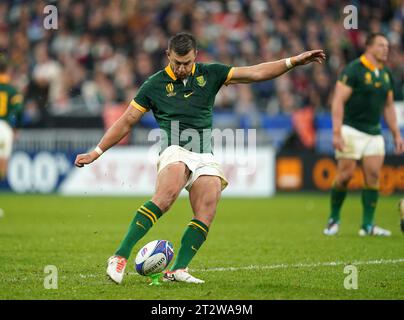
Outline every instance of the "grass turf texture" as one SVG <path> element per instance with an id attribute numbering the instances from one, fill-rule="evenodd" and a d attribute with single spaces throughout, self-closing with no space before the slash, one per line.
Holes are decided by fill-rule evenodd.
<path id="1" fill-rule="evenodd" d="M 404 236 L 399 229 L 398 196 L 381 197 L 377 208 L 376 221 L 380 226 L 393 230 L 391 238 L 361 238 L 357 234 L 361 221 L 361 210 L 359 194 L 350 194 L 344 204 L 340 236 L 330 238 L 321 235 L 328 215 L 328 194 L 282 194 L 270 199 L 222 199 L 218 208 L 218 213 L 206 242 L 189 266 L 194 275 L 205 280 L 205 284 L 164 283 L 158 287 L 149 287 L 147 278 L 135 274 L 133 264 L 136 253 L 147 242 L 157 239 L 169 239 L 178 252 L 180 239 L 186 225 L 191 218 L 191 211 L 188 199 L 180 198 L 171 209 L 135 247 L 126 269 L 127 275 L 119 286 L 107 280 L 105 274 L 106 260 L 115 251 L 136 210 L 147 198 L 77 198 L 50 196 L 2 194 L 0 198 L 0 206 L 6 214 L 0 220 L 0 299 L 404 299 Z M 354 261 L 366 262 L 358 265 L 358 290 L 348 290 L 344 289 L 344 266 Z M 58 269 L 58 290 L 44 290 L 45 265 L 55 265 Z M 258 269 L 226 271 L 202 270 L 220 267 L 246 267 L 253 264 Z M 393 263 L 369 264 L 365 261 L 402 259 Z M 313 264 L 336 261 L 342 264 L 330 265 L 296 266 L 296 264 Z M 272 267 L 284 263 L 284 267 Z"/>

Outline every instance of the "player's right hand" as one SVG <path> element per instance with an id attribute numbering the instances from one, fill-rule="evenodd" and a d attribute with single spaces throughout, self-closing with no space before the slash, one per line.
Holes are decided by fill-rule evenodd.
<path id="1" fill-rule="evenodd" d="M 334 133 L 333 136 L 333 145 L 334 149 L 342 152 L 343 150 L 344 152 L 345 144 L 341 134 L 339 133 Z"/>
<path id="2" fill-rule="evenodd" d="M 83 166 L 91 163 L 98 158 L 99 155 L 94 151 L 92 151 L 92 152 L 84 154 L 81 154 L 77 155 L 74 163 L 75 165 L 76 166 L 80 168 L 83 167 Z"/>

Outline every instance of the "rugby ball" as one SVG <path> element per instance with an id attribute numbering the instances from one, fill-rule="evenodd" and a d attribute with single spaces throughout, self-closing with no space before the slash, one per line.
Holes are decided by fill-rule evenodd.
<path id="1" fill-rule="evenodd" d="M 156 274 L 162 272 L 169 264 L 174 256 L 174 252 L 172 244 L 166 240 L 155 240 L 148 243 L 143 247 L 139 251 L 135 259 L 135 268 L 137 272 L 141 275 L 146 276 Z"/>

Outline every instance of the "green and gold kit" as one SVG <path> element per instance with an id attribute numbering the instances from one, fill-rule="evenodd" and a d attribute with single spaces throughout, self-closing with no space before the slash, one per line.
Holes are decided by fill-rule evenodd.
<path id="1" fill-rule="evenodd" d="M 361 57 L 353 61 L 345 67 L 338 80 L 352 88 L 352 94 L 345 105 L 343 123 L 363 132 L 373 135 L 377 135 L 381 134 L 381 126 L 380 121 L 387 99 L 388 92 L 393 90 L 393 79 L 390 71 L 386 66 L 378 70 L 363 54 Z"/>
<path id="2" fill-rule="evenodd" d="M 18 93 L 14 87 L 9 84 L 10 80 L 8 76 L 3 74 L 4 75 L 0 75 L 0 120 L 4 120 L 11 125 L 15 123 L 15 117 L 21 112 L 22 102 L 22 95 Z"/>
<path id="3" fill-rule="evenodd" d="M 140 88 L 136 96 L 131 103 L 132 106 L 143 112 L 151 110 L 161 129 L 161 142 L 162 150 L 171 145 L 178 145 L 194 152 L 203 153 L 207 153 L 211 152 L 212 111 L 216 94 L 223 84 L 227 84 L 231 79 L 233 68 L 230 66 L 217 63 L 206 64 L 202 63 L 195 63 L 190 76 L 184 80 L 177 79 L 169 64 L 165 69 L 158 72 L 148 78 Z"/>

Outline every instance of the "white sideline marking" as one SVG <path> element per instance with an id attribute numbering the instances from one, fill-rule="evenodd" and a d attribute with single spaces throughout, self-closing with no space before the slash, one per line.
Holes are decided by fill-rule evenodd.
<path id="1" fill-rule="evenodd" d="M 275 269 L 298 268 L 306 268 L 325 267 L 329 266 L 350 265 L 369 265 L 382 264 L 380 265 L 389 264 L 393 264 L 404 263 L 404 258 L 400 258 L 398 259 L 384 259 L 364 261 L 359 261 L 345 262 L 341 261 L 327 262 L 307 263 L 289 264 L 285 264 L 265 265 L 261 266 L 257 265 L 252 265 L 244 267 L 224 267 L 201 269 L 192 269 L 192 271 L 203 272 L 218 272 L 229 271 L 252 270 L 260 270 Z"/>
<path id="2" fill-rule="evenodd" d="M 376 265 L 395 264 L 404 263 L 404 258 L 399 258 L 397 259 L 385 259 L 362 261 L 354 261 L 350 262 L 338 261 L 328 262 L 306 263 L 288 264 L 260 265 L 253 265 L 242 267 L 222 267 L 199 269 L 190 269 L 191 272 L 195 271 L 198 272 L 223 272 L 230 271 L 253 270 L 268 270 L 277 269 L 300 268 L 310 268 L 335 266 L 346 265 Z M 79 274 L 80 278 L 94 278 L 100 276 L 95 274 Z M 139 275 L 135 272 L 127 272 L 127 274 L 132 275 Z"/>

